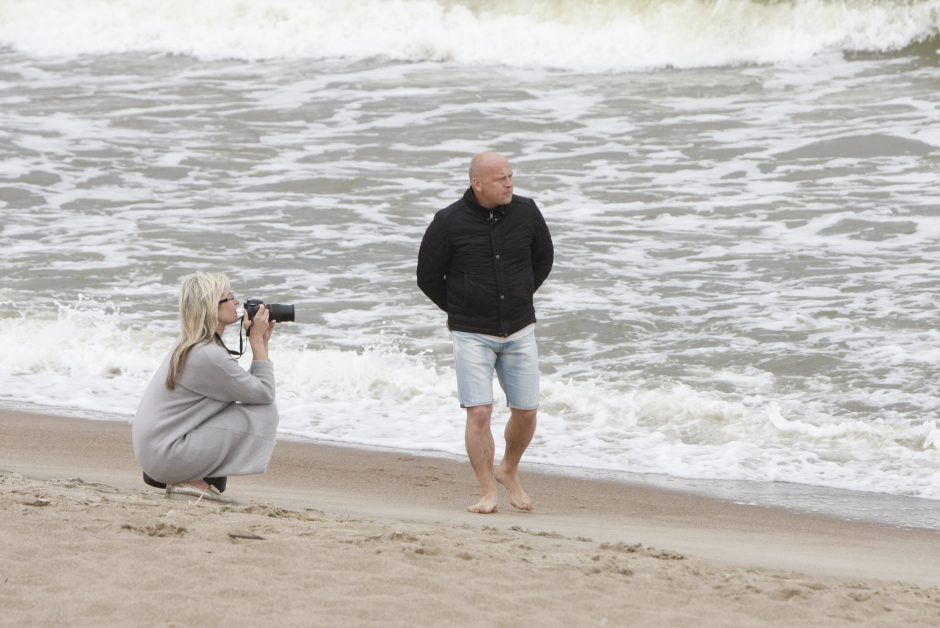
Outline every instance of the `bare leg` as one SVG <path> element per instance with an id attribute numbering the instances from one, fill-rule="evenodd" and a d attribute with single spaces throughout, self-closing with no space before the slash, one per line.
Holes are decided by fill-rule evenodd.
<path id="1" fill-rule="evenodd" d="M 469 459 L 480 485 L 482 496 L 479 502 L 467 508 L 471 512 L 486 514 L 497 511 L 498 493 L 493 471 L 495 445 L 490 426 L 492 411 L 492 405 L 486 405 L 467 408 L 467 419 L 465 435 L 465 443 Z"/>
<path id="2" fill-rule="evenodd" d="M 535 431 L 537 410 L 526 410 L 512 409 L 510 419 L 506 426 L 504 434 L 506 442 L 504 457 L 499 467 L 494 474 L 497 481 L 508 490 L 511 505 L 520 510 L 531 511 L 533 508 L 531 500 L 522 488 L 517 475 L 518 467 L 522 456 L 531 441 Z"/>

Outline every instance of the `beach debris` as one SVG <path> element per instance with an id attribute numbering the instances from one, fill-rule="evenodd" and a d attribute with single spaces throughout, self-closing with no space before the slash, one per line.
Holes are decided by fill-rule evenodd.
<path id="1" fill-rule="evenodd" d="M 149 525 L 142 527 L 134 526 L 130 524 L 122 524 L 121 529 L 152 537 L 159 537 L 182 536 L 189 531 L 184 527 L 178 526 L 161 522 L 155 525 Z"/>
<path id="2" fill-rule="evenodd" d="M 626 553 L 639 553 L 644 549 L 643 545 L 639 543 L 633 544 L 627 544 L 622 542 L 614 543 L 605 543 L 600 544 L 600 549 L 616 551 Z"/>
<path id="3" fill-rule="evenodd" d="M 234 541 L 241 540 L 265 540 L 265 538 L 257 534 L 250 532 L 236 531 L 228 532 L 228 536 Z"/>
<path id="4" fill-rule="evenodd" d="M 518 532 L 536 536 L 556 539 L 560 539 L 567 538 L 557 532 L 539 531 L 538 532 L 523 528 L 519 526 L 513 526 L 509 529 L 516 532 Z"/>

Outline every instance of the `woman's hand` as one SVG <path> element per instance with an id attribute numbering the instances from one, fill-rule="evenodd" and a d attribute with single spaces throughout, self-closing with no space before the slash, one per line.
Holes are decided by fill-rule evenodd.
<path id="1" fill-rule="evenodd" d="M 277 321 L 269 320 L 267 328 L 263 334 L 263 338 L 265 346 L 267 346 L 270 339 L 273 333 L 276 322 Z"/>
<path id="2" fill-rule="evenodd" d="M 253 359 L 264 360 L 268 360 L 268 344 L 274 329 L 275 323 L 269 319 L 269 311 L 265 305 L 260 305 L 254 315 L 253 319 L 248 320 L 247 315 L 244 322 L 247 331 L 249 343 L 252 349 Z"/>

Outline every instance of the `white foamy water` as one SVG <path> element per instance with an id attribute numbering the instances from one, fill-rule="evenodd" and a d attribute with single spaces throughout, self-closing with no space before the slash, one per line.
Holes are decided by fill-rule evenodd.
<path id="1" fill-rule="evenodd" d="M 799 0 L 768 2 L 749 0 L 595 0 L 591 2 L 552 0 L 542 2 L 475 0 L 270 0 L 258 3 L 221 0 L 147 2 L 143 0 L 88 0 L 78 3 L 67 0 L 3 0 L 0 4 L 0 41 L 30 54 L 47 57 L 134 52 L 190 55 L 203 59 L 250 59 L 343 58 L 351 60 L 432 61 L 606 71 L 670 66 L 682 68 L 801 60 L 829 51 L 895 51 L 936 37 L 940 28 L 940 0 L 857 0 L 851 1 Z"/>
<path id="2" fill-rule="evenodd" d="M 0 343 L 15 350 L 0 365 L 0 405 L 129 420 L 154 369 L 173 344 L 178 280 L 196 268 L 227 271 L 239 296 L 297 305 L 298 323 L 279 326 L 273 347 L 283 434 L 330 441 L 460 455 L 463 429 L 443 316 L 414 286 L 414 265 L 420 238 L 432 214 L 462 193 L 469 156 L 487 147 L 512 158 L 518 192 L 537 198 L 555 236 L 557 266 L 537 297 L 544 392 L 540 426 L 526 459 L 562 469 L 681 478 L 782 482 L 940 499 L 940 334 L 937 330 L 940 223 L 935 174 L 940 170 L 940 115 L 935 2 L 597 3 L 577 15 L 568 3 L 547 3 L 531 13 L 512 3 L 352 3 L 354 20 L 329 3 L 199 4 L 214 20 L 134 2 L 24 3 L 0 1 L 0 148 Z M 402 24 L 419 9 L 440 43 L 416 52 L 369 32 L 375 19 Z M 623 37 L 635 27 L 667 50 L 627 60 L 599 21 L 603 13 Z M 708 19 L 750 35 L 732 43 L 663 33 Z M 512 58 L 482 57 L 488 68 L 471 62 L 483 27 L 509 46 Z M 544 46 L 538 54 L 521 44 L 574 29 L 564 64 L 561 46 Z M 791 32 L 791 48 L 763 57 L 775 32 Z M 353 52 L 329 49 L 331 38 L 343 27 Z M 495 27 L 513 22 L 521 43 Z M 413 29 L 408 45 L 424 45 Z"/>

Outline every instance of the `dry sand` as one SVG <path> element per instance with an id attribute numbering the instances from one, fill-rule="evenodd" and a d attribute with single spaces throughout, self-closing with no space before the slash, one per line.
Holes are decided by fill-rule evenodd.
<path id="1" fill-rule="evenodd" d="M 538 509 L 531 513 L 514 512 L 504 498 L 496 515 L 473 515 L 464 508 L 475 500 L 475 482 L 468 465 L 450 460 L 285 441 L 279 442 L 267 475 L 230 479 L 227 494 L 239 500 L 231 506 L 163 500 L 162 491 L 144 486 L 131 452 L 129 425 L 0 411 L 0 625 L 19 626 L 567 626 L 886 626 L 940 626 L 940 532 L 852 522 L 726 502 L 636 485 L 528 473 L 522 478 Z"/>

